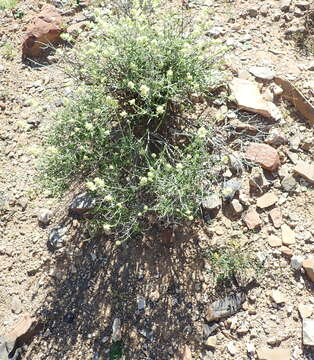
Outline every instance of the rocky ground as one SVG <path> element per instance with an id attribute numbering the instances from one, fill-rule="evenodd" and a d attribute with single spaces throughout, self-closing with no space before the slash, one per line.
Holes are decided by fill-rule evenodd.
<path id="1" fill-rule="evenodd" d="M 212 219 L 200 232 L 193 229 L 155 230 L 143 239 L 117 249 L 105 238 L 91 239 L 81 229 L 80 218 L 66 214 L 72 194 L 66 199 L 56 199 L 38 185 L 38 159 L 42 150 L 41 145 L 48 126 L 53 120 L 52 113 L 62 105 L 62 94 L 67 91 L 68 81 L 52 55 L 45 63 L 21 62 L 21 45 L 27 24 L 40 10 L 45 2 L 26 0 L 18 5 L 19 12 L 0 11 L 0 122 L 0 170 L 0 263 L 1 271 L 0 294 L 0 334 L 6 334 L 24 313 L 31 313 L 40 325 L 35 335 L 28 340 L 22 350 L 22 359 L 114 359 L 113 341 L 121 339 L 126 359 L 203 359 L 273 359 L 314 359 L 314 297 L 313 292 L 314 270 L 313 252 L 314 234 L 314 205 L 313 114 L 310 103 L 314 98 L 314 58 L 300 42 L 303 35 L 307 40 L 310 35 L 306 30 L 310 1 L 268 0 L 185 2 L 187 14 L 201 7 L 209 7 L 208 35 L 230 46 L 225 63 L 232 95 L 246 112 L 226 103 L 222 94 L 212 109 L 218 121 L 219 134 L 227 143 L 226 149 L 229 159 L 221 169 L 226 189 L 236 183 L 232 201 L 222 202 L 220 194 L 203 202 Z M 213 265 L 206 255 L 207 249 L 220 249 L 231 243 L 235 243 L 258 258 L 259 271 L 251 274 L 255 281 L 239 276 L 236 285 L 221 287 L 213 277 Z M 216 300 L 245 290 L 246 298 L 234 305 L 234 314 L 220 318 L 209 311 L 217 308 Z M 74 10 L 72 6 L 61 1 L 51 1 L 63 14 L 63 22 L 70 24 L 90 18 L 90 6 Z M 309 102 L 290 101 L 281 79 L 287 79 L 300 90 Z M 56 251 L 52 251 L 51 233 L 62 239 Z M 249 161 L 262 166 L 250 168 L 246 166 Z"/>

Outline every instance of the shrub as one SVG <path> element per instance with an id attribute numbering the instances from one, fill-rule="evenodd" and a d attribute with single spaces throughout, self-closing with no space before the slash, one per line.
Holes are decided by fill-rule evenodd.
<path id="1" fill-rule="evenodd" d="M 18 0 L 0 0 L 0 10 L 7 10 L 14 9 L 18 3 Z"/>
<path id="2" fill-rule="evenodd" d="M 196 103 L 209 97 L 209 88 L 219 82 L 219 53 L 222 49 L 201 36 L 204 32 L 202 27 L 187 23 L 182 14 L 172 12 L 165 14 L 132 9 L 129 14 L 96 13 L 96 22 L 92 24 L 88 39 L 82 40 L 68 59 L 66 70 L 75 80 L 77 90 L 64 100 L 65 105 L 57 120 L 47 141 L 47 156 L 44 161 L 45 179 L 51 188 L 64 189 L 75 181 L 86 184 L 87 188 L 98 200 L 91 223 L 95 229 L 103 228 L 107 233 L 114 232 L 123 241 L 157 221 L 166 225 L 173 222 L 193 219 L 200 211 L 200 202 L 204 194 L 210 192 L 212 178 L 211 163 L 208 141 L 211 135 L 211 120 L 197 115 L 197 108 L 202 105 Z M 67 34 L 64 39 L 72 41 Z"/>

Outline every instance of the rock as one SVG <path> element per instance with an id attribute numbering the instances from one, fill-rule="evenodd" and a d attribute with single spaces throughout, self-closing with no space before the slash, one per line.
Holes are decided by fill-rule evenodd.
<path id="1" fill-rule="evenodd" d="M 249 184 L 253 191 L 254 190 L 258 190 L 261 192 L 265 190 L 269 185 L 268 181 L 266 179 L 262 170 L 258 167 L 253 167 L 249 179 Z"/>
<path id="2" fill-rule="evenodd" d="M 268 192 L 257 199 L 257 207 L 263 209 L 267 208 L 273 205 L 278 201 L 278 197 L 272 192 Z"/>
<path id="3" fill-rule="evenodd" d="M 142 310 L 144 309 L 146 305 L 146 301 L 145 298 L 141 297 L 140 296 L 137 300 L 137 306 L 138 310 Z"/>
<path id="4" fill-rule="evenodd" d="M 61 225 L 55 228 L 52 228 L 49 234 L 48 239 L 48 246 L 53 250 L 61 248 L 64 244 L 64 242 L 66 238 L 67 228 Z"/>
<path id="5" fill-rule="evenodd" d="M 280 9 L 284 12 L 288 12 L 290 8 L 291 4 L 291 0 L 281 0 L 280 7 Z"/>
<path id="6" fill-rule="evenodd" d="M 303 116 L 308 120 L 309 124 L 314 125 L 314 107 L 300 91 L 289 81 L 283 78 L 275 77 L 274 80 L 276 84 L 280 86 L 283 90 L 282 97 L 290 101 Z"/>
<path id="7" fill-rule="evenodd" d="M 94 198 L 90 195 L 86 193 L 81 193 L 83 194 L 80 194 L 75 197 L 70 205 L 69 210 L 71 214 L 81 215 L 92 210 L 95 207 L 96 203 L 96 199 Z"/>
<path id="8" fill-rule="evenodd" d="M 209 337 L 210 337 L 210 335 L 214 333 L 219 327 L 220 326 L 216 323 L 214 323 L 210 326 L 207 324 L 203 324 L 203 334 L 205 339 Z"/>
<path id="9" fill-rule="evenodd" d="M 269 215 L 272 221 L 275 228 L 280 228 L 282 224 L 282 214 L 280 208 L 275 208 L 270 211 Z"/>
<path id="10" fill-rule="evenodd" d="M 231 179 L 224 183 L 222 193 L 225 201 L 231 201 L 235 195 L 241 188 L 241 183 L 238 179 L 234 178 Z"/>
<path id="11" fill-rule="evenodd" d="M 239 201 L 240 200 L 234 199 L 233 199 L 231 203 L 231 207 L 233 212 L 237 215 L 241 214 L 243 211 L 243 207 Z"/>
<path id="12" fill-rule="evenodd" d="M 241 306 L 245 300 L 245 294 L 241 292 L 238 293 L 224 298 L 216 301 L 211 304 L 208 309 L 207 312 L 206 320 L 209 322 L 230 316 L 234 314 L 241 309 Z"/>
<path id="13" fill-rule="evenodd" d="M 295 4 L 296 7 L 304 11 L 309 9 L 310 7 L 310 3 L 307 1 L 297 1 Z"/>
<path id="14" fill-rule="evenodd" d="M 244 215 L 243 217 L 243 221 L 246 223 L 247 227 L 251 230 L 258 228 L 261 224 L 262 223 L 258 213 L 256 211 L 253 207 L 250 207 Z"/>
<path id="15" fill-rule="evenodd" d="M 263 80 L 271 81 L 274 77 L 276 75 L 274 71 L 267 67 L 257 66 L 253 66 L 249 68 L 249 72 L 252 74 L 256 77 Z"/>
<path id="16" fill-rule="evenodd" d="M 272 290 L 271 297 L 273 301 L 277 304 L 281 304 L 285 303 L 285 300 L 286 296 L 282 294 L 279 290 Z"/>
<path id="17" fill-rule="evenodd" d="M 190 349 L 187 345 L 183 345 L 185 346 L 180 350 L 178 354 L 175 358 L 175 360 L 192 360 L 192 354 Z"/>
<path id="18" fill-rule="evenodd" d="M 304 258 L 301 256 L 294 255 L 294 257 L 293 255 L 290 261 L 290 264 L 293 269 L 298 271 L 299 270 L 300 270 L 304 261 Z"/>
<path id="19" fill-rule="evenodd" d="M 307 304 L 309 305 L 301 304 L 298 306 L 298 310 L 300 315 L 302 319 L 308 318 L 312 315 L 313 311 L 313 305 Z"/>
<path id="20" fill-rule="evenodd" d="M 309 71 L 314 71 L 314 61 L 312 61 L 307 67 L 306 69 Z"/>
<path id="21" fill-rule="evenodd" d="M 304 260 L 303 264 L 302 264 L 307 276 L 308 276 L 309 279 L 314 282 L 314 258 L 309 258 L 305 260 Z"/>
<path id="22" fill-rule="evenodd" d="M 290 350 L 285 348 L 274 348 L 270 349 L 265 347 L 262 347 L 257 349 L 257 359 L 260 360 L 289 360 L 290 358 Z"/>
<path id="23" fill-rule="evenodd" d="M 245 154 L 245 157 L 249 160 L 261 166 L 265 169 L 270 171 L 274 171 L 277 170 L 280 165 L 280 161 L 279 156 L 276 150 L 272 147 L 266 144 L 254 143 L 253 143 L 249 145 Z"/>
<path id="24" fill-rule="evenodd" d="M 13 296 L 11 303 L 11 308 L 12 312 L 16 314 L 20 314 L 22 311 L 22 303 L 18 296 Z"/>
<path id="25" fill-rule="evenodd" d="M 122 335 L 121 330 L 121 320 L 119 318 L 115 318 L 112 327 L 112 341 L 115 342 L 121 340 Z"/>
<path id="26" fill-rule="evenodd" d="M 292 245 L 295 243 L 295 234 L 294 232 L 288 225 L 284 224 L 281 226 L 282 238 L 282 243 L 287 246 Z"/>
<path id="27" fill-rule="evenodd" d="M 306 151 L 310 151 L 313 146 L 314 142 L 314 137 L 310 136 L 306 136 L 301 139 L 300 146 L 302 150 Z"/>
<path id="28" fill-rule="evenodd" d="M 87 27 L 88 23 L 88 21 L 81 21 L 70 25 L 67 29 L 67 33 L 71 35 L 74 38 L 78 37 L 81 32 Z"/>
<path id="29" fill-rule="evenodd" d="M 255 353 L 256 349 L 255 351 L 255 345 L 252 343 L 248 343 L 246 346 L 247 353 L 248 353 L 251 358 Z"/>
<path id="30" fill-rule="evenodd" d="M 235 356 L 237 352 L 237 349 L 233 342 L 229 342 L 227 345 L 227 349 L 229 353 L 231 356 Z"/>
<path id="31" fill-rule="evenodd" d="M 38 219 L 39 223 L 46 225 L 48 225 L 50 223 L 52 216 L 52 212 L 50 210 L 46 209 L 41 209 L 38 214 Z"/>
<path id="32" fill-rule="evenodd" d="M 311 164 L 304 161 L 299 161 L 294 169 L 294 172 L 298 175 L 304 178 L 309 182 L 313 184 L 314 184 L 314 163 L 311 163 Z"/>
<path id="33" fill-rule="evenodd" d="M 278 247 L 282 245 L 282 241 L 281 240 L 278 236 L 274 235 L 270 235 L 268 239 L 267 240 L 268 244 L 272 247 Z"/>
<path id="34" fill-rule="evenodd" d="M 281 186 L 283 190 L 283 191 L 288 192 L 293 192 L 295 189 L 297 185 L 297 183 L 294 177 L 292 176 L 285 176 L 282 180 L 281 182 Z"/>
<path id="35" fill-rule="evenodd" d="M 205 345 L 206 347 L 215 349 L 217 345 L 217 337 L 215 336 L 211 336 L 206 340 Z"/>
<path id="36" fill-rule="evenodd" d="M 239 108 L 247 111 L 255 113 L 260 114 L 268 118 L 275 120 L 281 120 L 282 116 L 279 110 L 274 103 L 265 100 L 262 96 L 256 83 L 244 79 L 234 78 L 229 85 L 231 92 L 235 99 L 237 103 Z"/>
<path id="37" fill-rule="evenodd" d="M 213 194 L 209 196 L 204 198 L 202 201 L 202 207 L 206 210 L 214 210 L 220 208 L 222 203 L 220 196 L 217 194 Z"/>
<path id="38" fill-rule="evenodd" d="M 314 346 L 314 320 L 312 319 L 305 318 L 304 320 L 303 318 L 303 345 L 308 346 Z"/>
<path id="39" fill-rule="evenodd" d="M 273 146 L 277 147 L 288 143 L 288 140 L 284 133 L 281 132 L 277 129 L 273 129 L 273 131 L 272 129 L 267 137 L 266 136 L 265 142 L 270 145 Z"/>
<path id="40" fill-rule="evenodd" d="M 291 257 L 293 254 L 292 250 L 289 248 L 285 246 L 282 246 L 280 249 L 281 253 L 286 256 L 289 257 Z"/>
<path id="41" fill-rule="evenodd" d="M 15 359 L 19 358 L 19 350 L 16 346 L 17 340 L 19 347 L 25 343 L 30 343 L 31 337 L 35 335 L 35 331 L 34 327 L 36 322 L 34 318 L 31 318 L 29 314 L 25 313 L 27 314 L 22 315 L 19 320 L 17 324 L 7 333 L 3 336 L 0 336 L 0 359 L 3 360 Z"/>
<path id="42" fill-rule="evenodd" d="M 42 55 L 44 48 L 49 44 L 57 44 L 60 40 L 60 36 L 62 32 L 62 18 L 58 11 L 54 6 L 50 5 L 45 5 L 37 16 L 33 20 L 26 30 L 26 35 L 23 42 L 22 49 L 22 53 L 24 57 L 36 57 Z"/>

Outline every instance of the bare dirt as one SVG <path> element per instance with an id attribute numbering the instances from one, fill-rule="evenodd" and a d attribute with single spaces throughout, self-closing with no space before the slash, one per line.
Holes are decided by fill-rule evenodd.
<path id="1" fill-rule="evenodd" d="M 113 320 L 121 318 L 123 347 L 126 359 L 138 360 L 142 359 L 163 360 L 173 359 L 178 350 L 185 345 L 189 346 L 195 359 L 248 359 L 247 344 L 254 344 L 256 349 L 265 346 L 271 348 L 289 348 L 290 359 L 314 359 L 314 350 L 302 346 L 302 320 L 298 311 L 299 304 L 309 304 L 314 308 L 313 284 L 302 271 L 294 271 L 290 264 L 291 253 L 281 247 L 270 247 L 268 240 L 271 234 L 281 237 L 281 230 L 274 227 L 269 217 L 269 209 L 258 210 L 262 221 L 261 231 L 249 231 L 241 217 L 228 217 L 228 211 L 221 211 L 203 232 L 180 229 L 164 231 L 157 229 L 143 238 L 116 248 L 107 237 L 92 239 L 83 231 L 80 220 L 67 216 L 67 199 L 56 199 L 38 184 L 38 161 L 47 127 L 53 120 L 52 113 L 62 105 L 62 96 L 67 80 L 55 63 L 48 64 L 22 63 L 21 58 L 21 43 L 27 22 L 38 11 L 44 2 L 25 0 L 18 5 L 25 15 L 21 19 L 14 17 L 11 11 L 0 12 L 0 267 L 0 334 L 8 331 L 23 312 L 28 312 L 36 316 L 42 326 L 41 330 L 23 350 L 22 358 L 34 360 L 45 359 L 109 359 Z M 314 57 L 296 45 L 295 39 L 286 38 L 285 31 L 295 24 L 301 25 L 307 14 L 293 0 L 288 13 L 280 9 L 281 1 L 208 1 L 189 4 L 194 10 L 205 5 L 210 11 L 208 26 L 219 40 L 225 40 L 232 48 L 227 55 L 227 67 L 230 74 L 244 74 L 247 78 L 254 79 L 247 71 L 253 65 L 267 66 L 289 79 L 301 89 L 310 101 L 314 101 L 314 72 L 307 69 Z M 207 329 L 205 318 L 209 303 L 225 295 L 236 291 L 234 287 L 218 287 L 215 281 L 206 254 L 207 249 L 225 244 L 232 240 L 240 243 L 261 259 L 262 267 L 240 312 L 218 323 L 219 327 L 213 333 L 217 340 L 214 350 L 205 346 Z M 298 177 L 295 192 L 283 191 L 280 176 L 267 174 L 272 190 L 278 197 L 277 207 L 281 209 L 284 222 L 292 228 L 296 236 L 296 242 L 289 246 L 292 254 L 306 257 L 314 253 L 314 187 Z M 287 136 L 289 143 L 277 149 L 290 174 L 293 169 L 292 156 L 309 162 L 313 161 L 313 129 L 295 110 L 291 104 L 278 100 L 278 105 L 284 116 L 284 122 L 272 124 Z M 67 244 L 55 253 L 50 252 L 47 243 L 49 231 L 60 223 L 68 227 Z M 259 141 L 264 140 L 270 127 L 261 126 L 263 118 L 236 112 L 242 121 L 250 122 L 261 129 L 258 133 Z M 40 226 L 37 217 L 39 209 L 51 209 L 53 216 L 48 227 Z M 273 289 L 277 289 L 284 295 L 284 302 L 278 306 L 271 298 Z M 247 136 L 242 130 L 236 134 L 244 146 L 255 137 Z M 310 147 L 304 150 L 300 145 L 305 138 L 310 138 Z M 245 185 L 249 176 L 246 172 L 241 178 Z M 252 196 L 248 203 L 255 205 L 257 196 Z M 84 13 L 64 17 L 68 20 Z"/>

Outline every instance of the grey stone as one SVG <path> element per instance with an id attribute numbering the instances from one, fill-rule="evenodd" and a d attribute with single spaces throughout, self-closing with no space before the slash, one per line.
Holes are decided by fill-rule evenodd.
<path id="1" fill-rule="evenodd" d="M 20 314 L 22 311 L 22 303 L 18 296 L 13 296 L 12 300 L 11 305 L 12 312 L 16 314 Z"/>
<path id="2" fill-rule="evenodd" d="M 80 215 L 87 212 L 91 210 L 95 207 L 96 203 L 96 199 L 92 197 L 88 194 L 87 193 L 83 193 L 81 194 L 80 194 L 75 197 L 70 205 L 69 209 L 70 213 Z"/>
<path id="3" fill-rule="evenodd" d="M 280 9 L 284 12 L 288 12 L 290 8 L 291 4 L 291 0 L 281 0 L 280 7 Z"/>
<path id="4" fill-rule="evenodd" d="M 224 183 L 223 190 L 222 189 L 223 196 L 225 201 L 231 201 L 234 197 L 236 193 L 240 190 L 242 186 L 241 182 L 237 179 L 235 178 L 233 178 Z"/>
<path id="5" fill-rule="evenodd" d="M 304 319 L 303 320 L 303 345 L 308 346 L 314 346 L 314 320 L 312 319 L 306 318 Z"/>
<path id="6" fill-rule="evenodd" d="M 257 66 L 253 66 L 249 68 L 249 72 L 255 76 L 256 77 L 260 79 L 269 81 L 273 79 L 275 75 L 276 75 L 274 71 L 267 67 Z"/>
<path id="7" fill-rule="evenodd" d="M 137 300 L 137 306 L 138 310 L 142 310 L 144 309 L 146 305 L 146 301 L 145 298 L 141 297 L 140 296 Z"/>
<path id="8" fill-rule="evenodd" d="M 52 216 L 52 212 L 50 210 L 46 209 L 41 209 L 38 214 L 38 221 L 43 224 L 45 225 L 49 224 L 50 221 Z"/>
<path id="9" fill-rule="evenodd" d="M 286 176 L 282 179 L 281 183 L 282 189 L 286 192 L 293 192 L 295 189 L 297 185 L 297 183 L 294 177 L 292 176 Z"/>
<path id="10" fill-rule="evenodd" d="M 310 7 L 310 3 L 307 1 L 297 1 L 295 4 L 296 7 L 304 11 L 309 9 Z"/>
<path id="11" fill-rule="evenodd" d="M 217 209 L 221 207 L 221 199 L 218 194 L 213 194 L 207 197 L 202 200 L 202 205 L 205 210 L 212 210 Z"/>
<path id="12" fill-rule="evenodd" d="M 48 245 L 53 249 L 57 249 L 61 248 L 64 244 L 64 243 L 66 236 L 67 229 L 66 227 L 61 225 L 55 228 L 52 228 L 49 234 L 48 239 Z"/>
<path id="13" fill-rule="evenodd" d="M 305 259 L 301 256 L 293 255 L 291 258 L 290 263 L 291 267 L 295 270 L 300 270 Z"/>
<path id="14" fill-rule="evenodd" d="M 121 340 L 122 335 L 121 332 L 121 320 L 119 318 L 115 318 L 112 327 L 112 341 L 115 342 Z"/>

